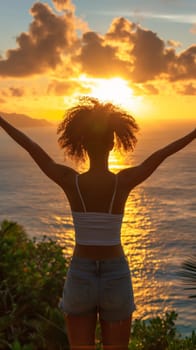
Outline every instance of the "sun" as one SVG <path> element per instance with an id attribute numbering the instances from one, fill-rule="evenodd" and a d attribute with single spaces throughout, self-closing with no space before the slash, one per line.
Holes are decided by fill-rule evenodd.
<path id="1" fill-rule="evenodd" d="M 127 81 L 119 77 L 115 77 L 110 79 L 92 78 L 88 78 L 84 76 L 80 76 L 80 80 L 89 90 L 88 96 L 97 98 L 105 102 L 111 102 L 129 110 L 130 111 L 136 112 L 139 106 L 141 101 L 141 97 L 135 96 L 133 90 L 129 85 Z"/>
<path id="2" fill-rule="evenodd" d="M 142 110 L 143 102 L 143 96 L 135 95 L 134 90 L 130 86 L 128 82 L 120 77 L 114 77 L 109 79 L 97 78 L 92 78 L 82 74 L 77 78 L 77 82 L 81 86 L 79 93 L 77 91 L 70 96 L 64 96 L 64 104 L 71 106 L 78 102 L 78 98 L 82 96 L 87 96 L 96 98 L 104 102 L 110 102 L 114 104 L 119 106 L 130 113 L 136 114 L 140 114 Z"/>
<path id="3" fill-rule="evenodd" d="M 94 87 L 92 87 L 92 95 L 102 100 L 108 100 L 117 101 L 123 104 L 129 99 L 133 96 L 133 92 L 126 81 L 120 78 L 113 78 L 111 79 L 96 79 L 94 83 Z"/>

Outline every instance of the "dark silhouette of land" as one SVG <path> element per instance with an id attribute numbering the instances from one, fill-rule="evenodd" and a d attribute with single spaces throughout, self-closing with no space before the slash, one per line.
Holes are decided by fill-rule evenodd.
<path id="1" fill-rule="evenodd" d="M 0 116 L 1 114 L 8 122 L 12 124 L 16 127 L 41 127 L 52 126 L 55 124 L 53 124 L 48 121 L 44 119 L 36 119 L 23 114 L 13 113 L 8 113 L 0 112 Z"/>

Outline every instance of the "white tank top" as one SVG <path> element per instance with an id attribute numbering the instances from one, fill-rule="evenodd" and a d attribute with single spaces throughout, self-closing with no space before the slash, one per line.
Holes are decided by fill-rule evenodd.
<path id="1" fill-rule="evenodd" d="M 123 214 L 112 214 L 113 203 L 115 198 L 117 188 L 118 180 L 118 175 L 115 176 L 115 185 L 114 190 L 110 204 L 108 213 L 96 212 L 87 212 L 85 204 L 79 187 L 78 178 L 78 173 L 76 176 L 76 185 L 77 189 L 84 211 L 80 212 L 72 211 L 73 220 L 75 231 L 75 237 L 76 243 L 83 245 L 98 245 L 109 246 L 116 245 L 121 243 L 120 237 Z"/>

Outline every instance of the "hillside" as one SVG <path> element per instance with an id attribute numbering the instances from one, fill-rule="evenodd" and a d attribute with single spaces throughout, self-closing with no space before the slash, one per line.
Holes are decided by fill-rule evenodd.
<path id="1" fill-rule="evenodd" d="M 40 127 L 53 126 L 53 124 L 44 119 L 37 119 L 30 117 L 26 115 L 14 113 L 6 113 L 0 112 L 0 116 L 1 114 L 6 120 L 12 124 L 17 127 Z"/>

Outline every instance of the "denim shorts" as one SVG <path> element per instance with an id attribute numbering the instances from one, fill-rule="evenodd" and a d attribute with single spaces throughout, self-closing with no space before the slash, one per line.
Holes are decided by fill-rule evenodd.
<path id="1" fill-rule="evenodd" d="M 98 313 L 100 319 L 112 321 L 122 320 L 128 318 L 135 309 L 134 299 L 130 271 L 126 258 L 123 256 L 114 259 L 96 260 L 87 259 L 85 258 L 73 257 L 69 267 L 64 287 L 62 299 L 60 305 L 65 314 L 80 315 L 94 312 Z"/>

